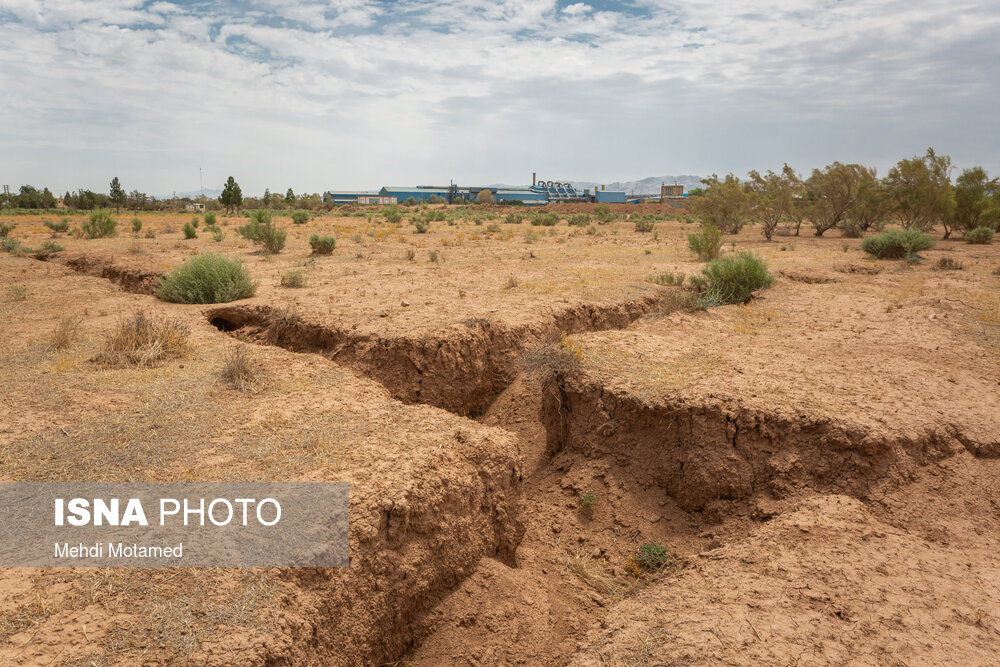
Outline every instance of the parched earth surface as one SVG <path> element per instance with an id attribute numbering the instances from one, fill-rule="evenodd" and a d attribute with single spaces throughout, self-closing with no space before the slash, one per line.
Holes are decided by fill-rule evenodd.
<path id="1" fill-rule="evenodd" d="M 765 243 L 752 226 L 726 241 L 725 251 L 749 249 L 766 259 L 777 281 L 746 305 L 692 310 L 687 288 L 662 285 L 655 276 L 699 273 L 683 238 L 696 227 L 672 209 L 614 207 L 619 218 L 607 224 L 545 227 L 506 222 L 506 209 L 451 210 L 424 235 L 366 210 L 292 226 L 284 252 L 263 256 L 234 232 L 243 219 L 220 219 L 225 238 L 183 240 L 179 228 L 191 216 L 145 215 L 143 238 L 57 239 L 65 251 L 0 255 L 0 404 L 0 480 L 343 480 L 351 483 L 351 567 L 340 569 L 116 569 L 7 568 L 0 571 L 0 661 L 10 664 L 455 664 L 990 664 L 1000 648 L 1000 487 L 1000 247 L 940 241 L 918 265 L 867 260 L 854 239 L 782 236 Z M 191 255 L 209 251 L 241 258 L 260 285 L 254 298 L 206 306 L 168 304 L 153 296 L 160 277 Z M 138 311 L 179 321 L 190 333 L 188 354 L 150 368 L 106 368 L 95 360 L 107 333 Z M 248 353 L 260 378 L 245 392 L 226 385 L 219 371 L 236 346 Z M 19 216 L 12 236 L 34 249 L 49 237 L 40 217 Z M 309 255 L 308 236 L 333 233 L 339 241 L 332 256 Z M 654 234 L 637 232 L 625 215 L 660 214 Z M 52 334 L 69 317 L 75 324 L 72 343 L 55 350 Z M 282 275 L 299 270 L 308 278 L 302 289 L 281 287 Z M 653 565 L 636 556 L 652 543 L 666 549 Z M 937 270 L 943 256 L 961 264 L 960 270 Z"/>

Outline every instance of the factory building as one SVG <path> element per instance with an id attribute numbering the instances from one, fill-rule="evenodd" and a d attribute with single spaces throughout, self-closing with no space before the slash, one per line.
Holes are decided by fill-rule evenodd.
<path id="1" fill-rule="evenodd" d="M 371 191 L 326 191 L 323 196 L 323 201 L 330 204 L 388 205 L 397 204 L 397 199 L 392 196 L 382 196 L 379 192 Z"/>
<path id="2" fill-rule="evenodd" d="M 398 202 L 402 203 L 412 198 L 416 201 L 427 201 L 432 197 L 439 198 L 444 201 L 448 201 L 449 188 L 415 187 L 405 187 L 383 186 L 378 195 L 385 196 L 395 197 Z"/>

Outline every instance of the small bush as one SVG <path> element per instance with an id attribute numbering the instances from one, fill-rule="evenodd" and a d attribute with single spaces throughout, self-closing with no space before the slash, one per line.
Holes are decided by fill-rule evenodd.
<path id="1" fill-rule="evenodd" d="M 962 263 L 949 257 L 941 257 L 935 265 L 934 268 L 939 271 L 948 270 L 961 270 L 964 268 Z"/>
<path id="2" fill-rule="evenodd" d="M 156 234 L 154 230 L 152 229 L 148 229 L 150 230 L 147 230 L 144 236 L 148 239 L 154 239 L 156 238 Z"/>
<path id="3" fill-rule="evenodd" d="M 711 260 L 717 258 L 722 244 L 722 233 L 715 225 L 710 222 L 703 223 L 699 232 L 688 235 L 688 246 L 691 251 L 697 255 L 700 260 L 705 261 Z"/>
<path id="4" fill-rule="evenodd" d="M 751 252 L 745 251 L 713 260 L 702 271 L 703 275 L 697 281 L 692 276 L 692 283 L 702 290 L 700 304 L 705 307 L 748 302 L 754 291 L 768 287 L 773 283 L 773 278 L 768 271 L 766 263 Z"/>
<path id="5" fill-rule="evenodd" d="M 213 231 L 213 242 L 222 242 L 225 238 L 226 234 L 220 230 Z"/>
<path id="6" fill-rule="evenodd" d="M 592 223 L 586 230 L 587 234 L 592 236 L 596 235 L 598 230 L 597 229 Z"/>
<path id="7" fill-rule="evenodd" d="M 56 253 L 64 251 L 64 247 L 57 243 L 53 241 L 49 240 L 50 241 L 44 241 L 41 245 L 41 250 L 46 254 Z"/>
<path id="8" fill-rule="evenodd" d="M 991 243 L 994 234 L 993 230 L 987 227 L 977 227 L 965 233 L 964 238 L 965 241 L 970 244 L 987 244 Z"/>
<path id="9" fill-rule="evenodd" d="M 645 233 L 649 233 L 653 231 L 655 224 L 655 219 L 644 217 L 639 219 L 634 222 L 634 227 L 636 232 Z"/>
<path id="10" fill-rule="evenodd" d="M 586 492 L 581 492 L 578 496 L 578 505 L 581 512 L 588 514 L 592 512 L 593 506 L 597 496 L 591 491 Z"/>
<path id="11" fill-rule="evenodd" d="M 215 213 L 210 211 L 204 214 L 204 221 L 207 226 L 212 226 L 216 225 L 217 219 Z"/>
<path id="12" fill-rule="evenodd" d="M 238 228 L 237 233 L 255 244 L 263 247 L 266 252 L 274 254 L 280 252 L 285 243 L 287 233 L 277 227 L 272 218 L 270 211 L 264 210 L 256 210 L 251 213 L 250 222 Z"/>
<path id="13" fill-rule="evenodd" d="M 3 239 L 0 243 L 0 248 L 5 252 L 12 254 L 20 254 L 21 250 L 21 242 L 15 239 Z"/>
<path id="14" fill-rule="evenodd" d="M 416 233 L 422 234 L 427 233 L 428 229 L 428 225 L 420 220 L 416 220 L 418 221 L 414 221 L 414 225 Z"/>
<path id="15" fill-rule="evenodd" d="M 308 275 L 305 269 L 293 269 L 283 274 L 281 280 L 281 286 L 289 288 L 300 288 L 305 287 L 307 283 Z"/>
<path id="16" fill-rule="evenodd" d="M 185 239 L 193 239 L 197 238 L 197 233 L 195 227 L 189 222 L 184 224 L 183 228 L 183 232 Z"/>
<path id="17" fill-rule="evenodd" d="M 429 250 L 428 255 L 430 262 L 435 263 L 439 263 L 439 256 L 438 251 L 434 250 Z"/>
<path id="18" fill-rule="evenodd" d="M 239 391 L 249 391 L 255 386 L 261 383 L 263 372 L 257 360 L 248 352 L 244 346 L 238 346 L 230 349 L 226 355 L 221 373 L 221 377 L 226 384 Z"/>
<path id="19" fill-rule="evenodd" d="M 251 279 L 241 261 L 209 253 L 192 258 L 160 280 L 156 295 L 165 301 L 202 304 L 227 302 L 252 296 L 256 293 L 257 283 Z"/>
<path id="20" fill-rule="evenodd" d="M 861 247 L 864 252 L 879 259 L 907 259 L 916 258 L 918 252 L 930 248 L 934 245 L 934 241 L 929 235 L 914 229 L 891 229 L 874 236 L 866 238 L 862 241 Z"/>
<path id="21" fill-rule="evenodd" d="M 664 272 L 659 274 L 653 275 L 648 278 L 649 281 L 659 285 L 667 286 L 671 286 L 675 285 L 679 286 L 684 284 L 685 279 L 685 275 L 681 273 L 676 274 L 676 275 L 670 272 Z"/>
<path id="22" fill-rule="evenodd" d="M 548 227 L 555 226 L 559 221 L 558 215 L 551 213 L 540 213 L 533 216 L 530 221 L 532 226 L 544 226 Z"/>
<path id="23" fill-rule="evenodd" d="M 387 222 L 395 224 L 401 222 L 404 216 L 397 206 L 390 206 L 382 209 L 381 213 L 386 218 Z"/>
<path id="24" fill-rule="evenodd" d="M 24 284 L 18 283 L 12 283 L 7 290 L 7 297 L 9 301 L 17 302 L 29 300 L 28 299 L 30 295 L 28 288 Z"/>
<path id="25" fill-rule="evenodd" d="M 524 215 L 520 214 L 510 213 L 505 217 L 504 222 L 507 224 L 518 224 L 522 223 L 524 219 Z"/>
<path id="26" fill-rule="evenodd" d="M 336 238 L 332 236 L 322 236 L 314 234 L 309 238 L 309 243 L 313 253 L 323 255 L 328 255 L 332 254 L 336 246 Z"/>
<path id="27" fill-rule="evenodd" d="M 515 289 L 519 286 L 519 282 L 516 276 L 510 275 L 504 285 L 503 289 L 506 290 Z"/>
<path id="28" fill-rule="evenodd" d="M 570 216 L 567 220 L 568 226 L 573 226 L 584 227 L 590 224 L 591 220 L 591 216 L 587 214 L 577 214 Z"/>
<path id="29" fill-rule="evenodd" d="M 595 205 L 594 212 L 595 217 L 599 223 L 603 224 L 611 221 L 614 217 L 610 207 L 605 204 Z"/>
<path id="30" fill-rule="evenodd" d="M 300 225 L 305 224 L 309 219 L 310 215 L 308 211 L 302 210 L 296 210 L 291 213 L 291 217 L 293 224 Z"/>
<path id="31" fill-rule="evenodd" d="M 405 256 L 408 261 L 414 261 L 415 259 L 416 254 L 414 249 L 408 249 Z"/>
<path id="32" fill-rule="evenodd" d="M 64 218 L 58 223 L 46 220 L 44 224 L 50 231 L 53 238 L 59 235 L 58 234 L 67 232 L 69 228 L 69 224 L 68 219 Z M 0 223 L 0 231 L 2 232 L 3 223 Z M 1 237 L 5 235 L 0 232 L 0 236 Z"/>
<path id="33" fill-rule="evenodd" d="M 499 223 L 493 222 L 487 226 L 486 231 L 489 233 L 499 233 L 503 230 Z"/>
<path id="34" fill-rule="evenodd" d="M 199 216 L 193 216 L 190 223 L 193 227 L 197 229 L 199 225 L 200 221 L 198 217 Z"/>
<path id="35" fill-rule="evenodd" d="M 10 232 L 18 226 L 14 223 L 6 223 L 0 222 L 0 239 L 4 239 L 8 238 Z M 48 226 L 48 223 L 45 225 Z"/>
<path id="36" fill-rule="evenodd" d="M 659 568 L 665 565 L 670 559 L 669 553 L 667 548 L 657 542 L 649 542 L 641 545 L 638 550 L 635 556 L 635 562 L 639 567 L 650 570 Z"/>
<path id="37" fill-rule="evenodd" d="M 88 220 L 83 222 L 81 226 L 85 238 L 90 239 L 112 237 L 116 236 L 117 221 L 111 215 L 109 211 L 103 210 L 91 212 Z"/>
<path id="38" fill-rule="evenodd" d="M 188 351 L 188 328 L 178 320 L 152 317 L 141 311 L 131 317 L 120 320 L 114 330 L 106 336 L 102 348 L 95 359 L 96 362 L 106 366 L 152 367 L 167 359 L 184 357 Z"/>
<path id="39" fill-rule="evenodd" d="M 139 218 L 135 217 L 131 221 L 131 225 L 132 233 L 133 237 L 137 238 L 141 230 L 143 225 L 142 221 Z"/>

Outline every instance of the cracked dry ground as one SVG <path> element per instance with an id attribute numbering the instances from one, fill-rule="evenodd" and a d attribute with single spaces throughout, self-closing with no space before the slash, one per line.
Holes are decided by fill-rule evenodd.
<path id="1" fill-rule="evenodd" d="M 432 227 L 430 235 L 354 218 L 320 218 L 292 231 L 286 251 L 266 259 L 234 240 L 180 242 L 179 217 L 148 216 L 154 240 L 65 241 L 67 252 L 46 258 L 0 256 L 0 286 L 23 285 L 28 299 L 3 298 L 0 480 L 342 480 L 351 482 L 351 567 L 343 569 L 5 569 L 0 572 L 0 662 L 12 664 L 422 664 L 990 664 L 1000 648 L 1000 463 L 1000 263 L 1000 247 L 941 242 L 921 265 L 869 261 L 838 237 L 760 241 L 751 227 L 734 240 L 766 258 L 778 280 L 750 304 L 694 312 L 674 309 L 677 289 L 656 286 L 646 276 L 666 271 L 694 274 L 699 268 L 683 249 L 684 223 L 660 222 L 656 239 L 615 221 L 591 236 L 562 222 L 549 233 L 514 224 L 495 234 L 470 221 Z M 262 285 L 253 299 L 211 306 L 167 305 L 149 294 L 156 278 L 194 252 L 216 251 L 241 257 Z M 181 319 L 191 330 L 192 352 L 153 369 L 105 369 L 90 361 L 118 318 L 139 311 Z M 246 347 L 266 371 L 266 381 L 249 392 L 233 391 L 218 379 L 223 357 L 232 346 Z M 338 235 L 337 252 L 308 263 L 309 285 L 299 291 L 279 287 L 280 274 L 309 260 L 306 238 L 317 230 Z M 47 337 L 65 315 L 81 315 L 78 340 L 67 350 L 51 350 Z M 635 567 L 636 550 L 649 541 L 667 546 L 671 557 L 659 571 Z M 36 246 L 46 230 L 18 219 L 26 243 Z M 962 262 L 961 271 L 933 270 L 944 255 Z M 564 331 L 576 355 L 557 344 Z"/>

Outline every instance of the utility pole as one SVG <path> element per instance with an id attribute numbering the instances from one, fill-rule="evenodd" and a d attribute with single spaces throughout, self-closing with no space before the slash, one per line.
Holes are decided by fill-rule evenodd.
<path id="1" fill-rule="evenodd" d="M 203 176 L 203 172 L 202 167 L 199 167 L 199 177 L 200 195 L 204 197 Z"/>

